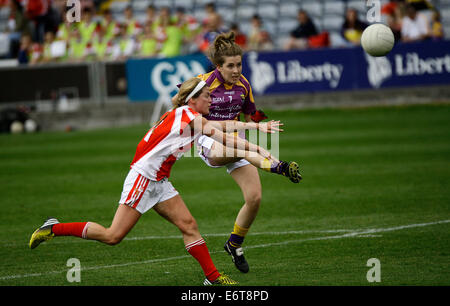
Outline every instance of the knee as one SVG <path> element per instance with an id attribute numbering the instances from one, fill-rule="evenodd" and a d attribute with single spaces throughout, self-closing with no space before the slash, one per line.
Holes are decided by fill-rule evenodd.
<path id="1" fill-rule="evenodd" d="M 123 240 L 124 236 L 119 233 L 111 232 L 109 233 L 108 233 L 104 242 L 109 245 L 113 246 L 118 244 Z"/>
<path id="2" fill-rule="evenodd" d="M 254 209 L 258 209 L 260 206 L 262 195 L 260 191 L 256 190 L 251 192 L 246 195 L 245 200 L 246 204 L 250 206 L 250 207 Z"/>
<path id="3" fill-rule="evenodd" d="M 192 217 L 187 217 L 182 219 L 177 225 L 181 232 L 186 235 L 192 235 L 198 233 L 198 226 L 196 220 L 191 216 Z"/>

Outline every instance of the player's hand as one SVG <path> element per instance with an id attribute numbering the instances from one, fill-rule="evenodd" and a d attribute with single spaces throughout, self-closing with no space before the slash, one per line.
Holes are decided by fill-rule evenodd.
<path id="1" fill-rule="evenodd" d="M 270 133 L 281 132 L 284 130 L 279 127 L 285 125 L 279 121 L 271 120 L 272 121 L 262 123 L 258 123 L 258 128 L 261 132 Z"/>

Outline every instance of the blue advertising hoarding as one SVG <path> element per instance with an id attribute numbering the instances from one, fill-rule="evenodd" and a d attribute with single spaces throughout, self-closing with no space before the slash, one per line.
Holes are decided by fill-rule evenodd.
<path id="1" fill-rule="evenodd" d="M 332 91 L 341 90 L 400 87 L 424 85 L 450 84 L 450 41 L 441 41 L 440 42 L 404 43 L 396 44 L 391 52 L 385 57 L 372 57 L 368 55 L 359 47 L 336 49 L 328 49 L 282 52 L 248 52 L 243 59 L 243 73 L 251 83 L 255 95 Z"/>
<path id="2" fill-rule="evenodd" d="M 358 79 L 358 88 L 364 89 L 402 87 L 428 85 L 437 85 L 450 84 L 450 41 L 442 41 L 438 42 L 406 43 L 396 44 L 392 51 L 385 57 L 375 58 L 367 55 L 360 48 L 355 56 L 355 63 L 363 61 L 363 65 L 356 64 Z"/>
<path id="3" fill-rule="evenodd" d="M 184 56 L 160 59 L 155 58 L 149 59 L 129 59 L 126 63 L 126 69 L 128 88 L 128 96 L 131 101 L 156 101 L 161 96 L 172 96 L 176 94 L 178 89 L 177 85 L 194 76 L 205 73 L 209 63 L 206 57 L 202 55 L 192 55 L 188 56 Z"/>
<path id="4" fill-rule="evenodd" d="M 450 41 L 429 42 L 396 44 L 391 52 L 385 57 L 372 57 L 368 55 L 360 47 L 332 49 L 328 48 L 300 51 L 278 52 L 249 52 L 244 54 L 243 61 L 243 74 L 250 82 L 255 96 L 271 94 L 290 94 L 299 93 L 400 87 L 450 84 Z M 202 54 L 164 59 L 129 59 L 126 64 L 128 87 L 128 94 L 131 101 L 155 101 L 162 96 L 172 96 L 176 94 L 178 84 L 191 77 L 207 72 L 209 60 Z"/>

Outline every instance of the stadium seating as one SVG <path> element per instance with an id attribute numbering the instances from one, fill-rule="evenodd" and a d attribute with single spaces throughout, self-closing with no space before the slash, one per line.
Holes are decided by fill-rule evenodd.
<path id="1" fill-rule="evenodd" d="M 361 19 L 364 19 L 367 10 L 366 1 L 358 0 L 112 0 L 109 6 L 114 16 L 120 23 L 123 19 L 123 11 L 126 6 L 131 5 L 137 19 L 144 19 L 147 6 L 151 3 L 157 7 L 168 6 L 172 8 L 179 7 L 184 7 L 188 13 L 201 20 L 205 17 L 204 5 L 211 2 L 215 3 L 218 13 L 222 16 L 226 27 L 236 21 L 244 33 L 248 31 L 251 17 L 255 14 L 260 14 L 266 29 L 277 42 L 288 36 L 291 31 L 297 26 L 297 12 L 300 8 L 306 10 L 314 22 L 319 31 L 329 31 L 332 38 L 332 44 L 343 45 L 338 36 L 344 18 L 346 9 L 351 7 L 357 10 Z M 430 0 L 440 10 L 446 38 L 450 38 L 450 0 Z M 0 8 L 0 32 L 5 32 L 9 13 L 8 6 Z M 385 4 L 389 0 L 381 0 L 381 4 Z"/>
<path id="2" fill-rule="evenodd" d="M 291 17 L 295 19 L 297 15 L 297 11 L 299 10 L 300 6 L 300 5 L 298 1 L 282 1 L 279 6 L 279 13 L 280 21 L 285 18 L 291 18 Z"/>

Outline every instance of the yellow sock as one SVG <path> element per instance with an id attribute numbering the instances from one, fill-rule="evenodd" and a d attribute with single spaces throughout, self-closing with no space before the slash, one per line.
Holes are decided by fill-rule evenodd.
<path id="1" fill-rule="evenodd" d="M 235 248 L 239 248 L 243 242 L 244 238 L 247 233 L 249 229 L 248 228 L 244 228 L 236 224 L 234 224 L 234 228 L 232 233 L 231 234 L 229 239 L 228 242 L 229 245 Z"/>
<path id="2" fill-rule="evenodd" d="M 265 158 L 261 163 L 261 169 L 267 171 L 267 172 L 271 172 L 271 165 L 272 165 L 271 161 L 267 158 Z"/>
<path id="3" fill-rule="evenodd" d="M 235 223 L 234 226 L 234 228 L 232 234 L 235 234 L 242 237 L 245 237 L 246 233 L 247 234 L 249 230 L 249 228 L 245 228 L 240 226 Z"/>

